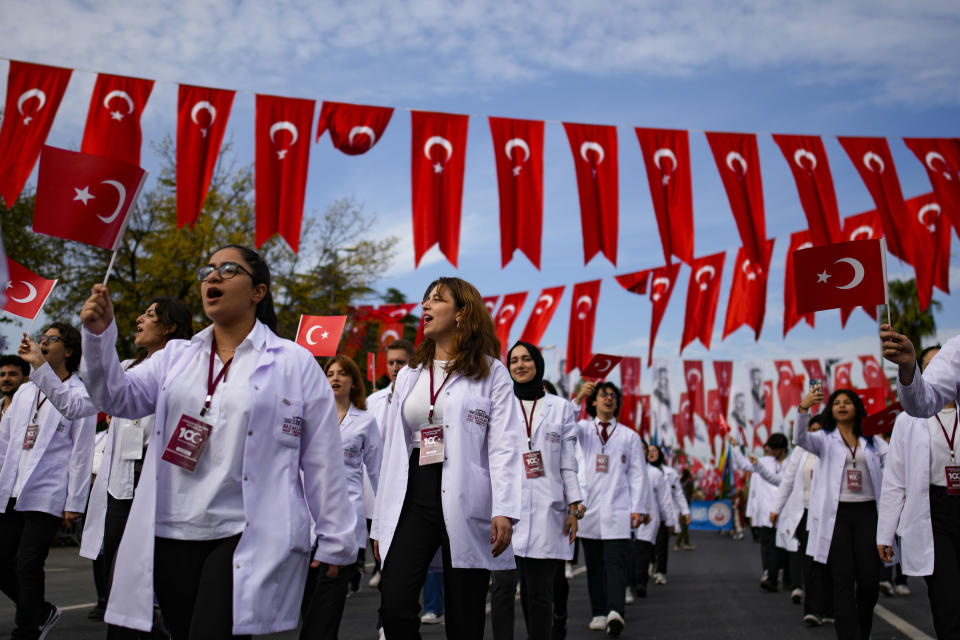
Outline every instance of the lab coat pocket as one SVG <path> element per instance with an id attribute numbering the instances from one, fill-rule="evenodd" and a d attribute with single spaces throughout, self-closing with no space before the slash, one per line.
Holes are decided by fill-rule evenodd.
<path id="1" fill-rule="evenodd" d="M 279 397 L 276 401 L 272 430 L 275 438 L 282 446 L 293 448 L 299 448 L 302 431 L 304 425 L 303 404 L 301 400 L 292 400 L 285 397 Z"/>
<path id="2" fill-rule="evenodd" d="M 290 510 L 290 548 L 296 552 L 309 552 L 311 548 L 311 526 L 305 499 L 297 486 L 291 485 L 289 490 Z"/>
<path id="3" fill-rule="evenodd" d="M 470 517 L 489 521 L 492 517 L 492 490 L 489 470 L 479 465 L 470 463 L 470 476 L 467 480 L 467 513 Z"/>

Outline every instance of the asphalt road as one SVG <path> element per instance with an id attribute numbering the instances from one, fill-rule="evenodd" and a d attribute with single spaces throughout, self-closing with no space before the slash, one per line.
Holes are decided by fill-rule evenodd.
<path id="1" fill-rule="evenodd" d="M 833 626 L 806 628 L 801 623 L 801 607 L 792 603 L 787 592 L 769 594 L 759 588 L 760 560 L 758 545 L 749 540 L 734 541 L 716 534 L 694 532 L 693 540 L 697 547 L 696 551 L 671 552 L 667 586 L 650 585 L 648 597 L 626 607 L 626 627 L 621 638 L 711 638 L 766 638 L 776 640 L 834 638 Z M 52 549 L 47 565 L 47 594 L 49 599 L 64 609 L 63 617 L 49 637 L 82 640 L 104 638 L 103 623 L 88 621 L 87 614 L 95 599 L 90 561 L 79 558 L 76 547 Z M 910 596 L 882 596 L 876 612 L 872 638 L 879 639 L 935 637 L 923 579 L 911 578 L 909 585 L 913 592 Z M 375 624 L 379 593 L 366 587 L 365 580 L 361 591 L 348 598 L 339 637 L 347 640 L 376 638 Z M 571 582 L 568 638 L 602 638 L 602 633 L 586 629 L 590 615 L 585 577 L 580 570 Z M 14 611 L 11 603 L 0 595 L 0 637 L 6 637 L 12 628 Z M 423 626 L 422 635 L 426 638 L 443 638 L 443 625 Z M 518 601 L 517 606 L 517 639 L 525 637 Z M 295 631 L 270 637 L 284 640 L 297 638 Z M 487 624 L 486 638 L 493 637 Z"/>

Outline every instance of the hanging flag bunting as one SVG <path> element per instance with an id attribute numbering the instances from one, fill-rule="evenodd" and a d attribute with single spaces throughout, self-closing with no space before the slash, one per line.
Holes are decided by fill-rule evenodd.
<path id="1" fill-rule="evenodd" d="M 178 229 L 188 225 L 192 230 L 200 215 L 218 157 L 234 97 L 233 91 L 184 85 L 180 85 L 178 99 L 176 180 Z"/>
<path id="2" fill-rule="evenodd" d="M 758 340 L 762 329 L 766 308 L 767 281 L 770 259 L 773 252 L 774 239 L 768 239 L 766 247 L 766 253 L 761 264 L 747 258 L 742 247 L 738 250 L 734 273 L 726 315 L 723 338 L 725 338 L 740 327 L 746 325 L 755 331 L 755 340 Z"/>
<path id="3" fill-rule="evenodd" d="M 685 381 L 693 412 L 706 421 L 706 405 L 705 388 L 703 372 L 703 362 L 700 360 L 685 360 L 683 362 Z"/>
<path id="4" fill-rule="evenodd" d="M 843 231 L 842 236 L 845 241 L 849 241 L 878 239 L 884 236 L 883 229 L 879 214 L 875 209 L 845 218 L 843 222 Z M 844 329 L 847 322 L 856 307 L 842 307 L 841 311 L 841 325 Z M 876 307 L 861 307 L 875 322 L 877 318 Z M 791 292 L 794 286 L 791 282 Z M 789 266 L 792 274 L 792 265 Z"/>
<path id="5" fill-rule="evenodd" d="M 82 153 L 111 157 L 139 166 L 142 140 L 140 121 L 142 112 L 152 91 L 154 81 L 100 73 L 97 77 L 90 103 L 81 148 Z"/>
<path id="6" fill-rule="evenodd" d="M 402 338 L 404 331 L 404 324 L 400 322 L 391 322 L 384 325 L 380 333 L 378 341 L 379 343 L 379 349 L 384 355 L 376 360 L 376 375 L 377 379 L 387 374 L 387 365 L 386 348 L 393 342 Z"/>
<path id="7" fill-rule="evenodd" d="M 830 246 L 810 248 L 794 253 L 794 275 L 798 313 L 804 313 L 848 306 L 861 306 L 886 304 L 885 268 L 880 240 L 866 240 L 853 242 L 838 243 Z"/>
<path id="8" fill-rule="evenodd" d="M 519 292 L 505 295 L 502 303 L 494 318 L 494 323 L 496 334 L 500 341 L 501 349 L 501 355 L 504 359 L 510 347 L 509 336 L 510 331 L 520 311 L 523 307 L 525 300 L 527 296 L 527 292 Z"/>
<path id="9" fill-rule="evenodd" d="M 433 112 L 411 111 L 412 131 L 412 195 L 415 266 L 419 266 L 421 258 L 433 245 L 439 245 L 440 250 L 456 269 L 458 259 L 462 198 L 467 138 L 468 116 Z"/>
<path id="10" fill-rule="evenodd" d="M 720 399 L 722 403 L 722 415 L 727 415 L 729 408 L 729 402 L 731 390 L 733 366 L 733 361 L 714 361 L 713 363 L 715 378 Z"/>
<path id="11" fill-rule="evenodd" d="M 7 312 L 32 321 L 38 316 L 57 281 L 56 279 L 48 280 L 8 258 L 6 263 L 9 276 L 9 280 L 6 286 L 6 301 L 2 309 Z"/>
<path id="12" fill-rule="evenodd" d="M 538 346 L 558 306 L 564 290 L 565 286 L 558 286 L 543 290 L 537 299 L 521 336 L 520 340 Z"/>
<path id="13" fill-rule="evenodd" d="M 686 346 L 698 338 L 706 349 L 710 348 L 726 252 L 721 252 L 694 260 L 691 266 L 691 273 L 687 291 L 686 307 L 683 332 L 680 349 L 681 354 Z"/>
<path id="14" fill-rule="evenodd" d="M 317 143 L 325 131 L 329 131 L 332 146 L 347 155 L 359 155 L 371 150 L 381 138 L 393 114 L 393 108 L 324 101 L 321 108 L 316 135 Z"/>
<path id="15" fill-rule="evenodd" d="M 638 422 L 638 414 L 640 402 L 640 398 L 635 395 L 623 394 L 621 401 L 621 408 L 617 419 L 618 423 L 628 426 L 633 430 L 639 433 Z"/>
<path id="16" fill-rule="evenodd" d="M 297 252 L 301 230 L 310 148 L 309 140 L 315 106 L 315 101 L 258 94 L 256 98 L 256 155 L 255 178 L 256 222 L 255 243 L 258 248 L 275 234 L 280 234 L 292 251 Z"/>
<path id="17" fill-rule="evenodd" d="M 575 284 L 573 289 L 567 345 L 566 374 L 576 368 L 582 369 L 591 359 L 596 311 L 599 295 L 601 279 Z"/>
<path id="18" fill-rule="evenodd" d="M 773 135 L 774 140 L 780 148 L 789 165 L 797 187 L 802 207 L 805 213 L 812 242 L 817 246 L 839 241 L 840 237 L 840 228 L 838 208 L 832 177 L 826 153 L 819 136 L 785 135 Z"/>
<path id="19" fill-rule="evenodd" d="M 960 237 L 960 146 L 955 139 L 939 138 L 904 138 L 905 144 L 916 156 L 925 168 L 937 199 L 956 232 Z"/>
<path id="20" fill-rule="evenodd" d="M 643 295 L 647 293 L 647 287 L 652 270 L 648 269 L 641 271 L 615 276 L 615 280 L 626 290 L 639 295 Z"/>
<path id="21" fill-rule="evenodd" d="M 681 263 L 674 264 L 652 270 L 652 282 L 650 290 L 650 299 L 652 303 L 652 309 L 650 339 L 648 355 L 648 362 L 652 362 L 652 354 L 656 337 L 659 327 L 675 286 L 680 269 Z"/>
<path id="22" fill-rule="evenodd" d="M 915 271 L 919 305 L 922 310 L 926 310 L 932 298 L 934 286 L 949 294 L 950 249 L 952 236 L 949 220 L 942 213 L 941 207 L 933 193 L 929 193 L 907 200 L 905 205 L 915 244 Z"/>
<path id="23" fill-rule="evenodd" d="M 536 121 L 490 117 L 489 121 L 492 135 L 499 193 L 502 268 L 509 263 L 517 249 L 524 253 L 536 268 L 540 269 L 543 205 L 543 153 L 544 121 Z"/>
<path id="24" fill-rule="evenodd" d="M 622 357 L 620 361 L 621 390 L 624 395 L 640 396 L 641 360 L 639 357 Z"/>
<path id="25" fill-rule="evenodd" d="M 860 355 L 858 358 L 862 365 L 862 372 L 867 388 L 878 388 L 887 391 L 890 387 L 890 383 L 884 374 L 881 366 L 875 355 Z"/>
<path id="26" fill-rule="evenodd" d="M 834 380 L 833 385 L 834 389 L 852 389 L 853 387 L 851 376 L 852 362 L 848 362 L 835 365 L 833 370 Z"/>
<path id="27" fill-rule="evenodd" d="M 692 445 L 694 440 L 693 413 L 689 392 L 680 392 L 679 405 L 678 413 L 673 415 L 676 437 L 678 446 L 683 448 L 685 440 Z"/>
<path id="28" fill-rule="evenodd" d="M 492 318 L 496 308 L 501 296 L 497 295 L 493 296 L 484 297 L 483 300 L 485 307 L 488 311 Z"/>
<path id="29" fill-rule="evenodd" d="M 301 315 L 296 336 L 296 343 L 305 348 L 313 355 L 317 357 L 328 357 L 336 355 L 347 316 L 319 316 Z"/>
<path id="30" fill-rule="evenodd" d="M 784 339 L 788 332 L 803 319 L 811 327 L 815 327 L 815 314 L 811 313 L 803 316 L 797 313 L 794 287 L 793 266 L 793 256 L 795 251 L 813 247 L 808 231 L 801 231 L 791 234 L 789 247 L 786 258 L 784 288 L 784 314 L 783 335 Z"/>
<path id="31" fill-rule="evenodd" d="M 692 264 L 694 252 L 694 227 L 688 133 L 684 130 L 636 128 L 635 131 L 641 148 L 666 263 L 671 265 L 674 256 L 688 264 Z"/>
<path id="32" fill-rule="evenodd" d="M 792 408 L 798 405 L 804 394 L 804 375 L 797 375 L 790 360 L 774 360 L 774 364 L 778 372 L 777 389 L 777 393 L 781 409 L 782 418 L 785 418 Z"/>
<path id="33" fill-rule="evenodd" d="M 13 207 L 37 161 L 42 147 L 48 135 L 71 75 L 72 70 L 10 60 L 4 114 L 0 128 L 0 194 L 8 209 Z"/>
<path id="34" fill-rule="evenodd" d="M 400 322 L 408 316 L 412 314 L 413 310 L 420 306 L 420 303 L 385 304 L 379 306 L 371 313 L 375 316 L 379 318 L 388 323 L 395 323 Z"/>
<path id="35" fill-rule="evenodd" d="M 579 193 L 584 250 L 584 264 L 588 263 L 598 253 L 602 253 L 615 266 L 617 261 L 618 215 L 618 160 L 616 127 L 612 126 L 592 125 L 564 123 L 575 166 Z"/>
<path id="36" fill-rule="evenodd" d="M 904 203 L 904 198 L 888 143 L 885 138 L 839 137 L 838 140 L 854 164 L 872 197 L 886 237 L 889 251 L 895 255 L 913 264 L 913 244 L 910 225 Z"/>
<path id="37" fill-rule="evenodd" d="M 721 417 L 723 415 L 722 403 L 718 389 L 711 389 L 707 391 L 707 416 L 706 421 L 709 439 L 709 443 L 712 456 L 716 456 L 716 437 L 720 435 Z"/>
<path id="38" fill-rule="evenodd" d="M 640 417 L 638 429 L 639 434 L 646 440 L 650 442 L 651 426 L 651 412 L 650 414 L 651 399 L 651 395 L 640 395 Z"/>
<path id="39" fill-rule="evenodd" d="M 756 262 L 760 262 L 766 237 L 764 206 L 761 171 L 756 136 L 752 134 L 706 132 L 706 136 L 711 149 L 728 198 L 746 256 Z"/>

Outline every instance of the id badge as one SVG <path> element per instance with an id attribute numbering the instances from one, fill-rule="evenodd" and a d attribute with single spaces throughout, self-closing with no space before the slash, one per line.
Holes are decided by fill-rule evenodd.
<path id="1" fill-rule="evenodd" d="M 143 453 L 143 427 L 136 424 L 126 426 L 119 431 L 120 445 L 120 456 L 121 460 L 138 460 L 142 459 Z"/>
<path id="2" fill-rule="evenodd" d="M 204 450 L 213 426 L 184 414 L 178 423 L 173 434 L 162 455 L 162 459 L 191 472 L 194 471 Z"/>
<path id="3" fill-rule="evenodd" d="M 540 451 L 529 451 L 527 452 L 523 452 L 523 461 L 527 478 L 530 479 L 542 477 L 545 475 L 545 471 L 543 463 L 542 455 Z"/>
<path id="4" fill-rule="evenodd" d="M 846 472 L 846 479 L 847 491 L 852 492 L 861 492 L 863 487 L 862 482 L 862 471 L 857 469 L 848 469 Z"/>
<path id="5" fill-rule="evenodd" d="M 951 466 L 949 465 L 945 467 L 947 490 L 948 495 L 960 495 L 960 466 Z"/>
<path id="6" fill-rule="evenodd" d="M 420 455 L 419 462 L 420 466 L 424 466 L 443 462 L 444 458 L 443 433 L 443 425 L 428 424 L 421 425 L 420 432 Z"/>
<path id="7" fill-rule="evenodd" d="M 596 454 L 596 472 L 603 473 L 607 473 L 609 469 L 609 455 L 605 454 Z"/>
<path id="8" fill-rule="evenodd" d="M 39 431 L 39 425 L 28 425 L 25 432 L 22 448 L 24 450 L 32 450 L 34 447 L 38 437 Z"/>

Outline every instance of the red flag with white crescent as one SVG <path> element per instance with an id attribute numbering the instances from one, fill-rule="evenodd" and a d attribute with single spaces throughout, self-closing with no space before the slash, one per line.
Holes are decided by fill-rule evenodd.
<path id="1" fill-rule="evenodd" d="M 635 131 L 642 151 L 652 200 L 666 263 L 671 264 L 674 256 L 688 264 L 693 263 L 694 249 L 694 226 L 688 132 L 684 130 L 638 128 Z"/>
<path id="2" fill-rule="evenodd" d="M 315 101 L 258 94 L 256 98 L 256 163 L 255 170 L 256 224 L 255 243 L 258 248 L 275 234 L 279 234 L 294 253 L 298 251 L 305 196 L 310 147 L 309 141 L 315 106 Z"/>
<path id="3" fill-rule="evenodd" d="M 720 252 L 715 254 L 695 259 L 691 266 L 691 273 L 687 291 L 686 306 L 683 332 L 680 349 L 681 354 L 686 346 L 698 338 L 707 350 L 710 346 L 716 314 L 726 252 Z"/>
<path id="4" fill-rule="evenodd" d="M 851 378 L 852 362 L 843 363 L 834 365 L 833 372 L 833 385 L 834 389 L 852 389 L 853 386 Z"/>
<path id="5" fill-rule="evenodd" d="M 719 395 L 722 405 L 722 416 L 727 415 L 729 408 L 729 403 L 732 381 L 733 361 L 713 361 L 715 378 Z"/>
<path id="6" fill-rule="evenodd" d="M 388 304 L 384 304 L 379 306 L 372 312 L 374 316 L 387 323 L 396 323 L 400 322 L 413 312 L 421 303 L 414 303 Z"/>
<path id="7" fill-rule="evenodd" d="M 784 309 L 783 332 L 784 339 L 791 329 L 804 319 L 810 327 L 815 327 L 815 314 L 811 313 L 802 316 L 797 313 L 794 287 L 793 264 L 793 254 L 798 250 L 813 247 L 808 231 L 802 231 L 791 234 L 789 247 L 786 258 L 784 288 Z"/>
<path id="8" fill-rule="evenodd" d="M 923 311 L 929 306 L 934 286 L 949 294 L 950 251 L 952 234 L 949 221 L 942 213 L 942 209 L 933 192 L 907 200 L 905 205 L 909 224 L 912 228 L 916 254 L 919 258 L 915 262 L 915 272 L 919 306 Z"/>
<path id="9" fill-rule="evenodd" d="M 600 381 L 606 378 L 609 374 L 621 361 L 621 357 L 608 354 L 594 354 L 587 365 L 583 367 L 580 374 L 583 379 Z"/>
<path id="10" fill-rule="evenodd" d="M 872 210 L 846 217 L 843 222 L 843 240 L 850 242 L 861 240 L 879 239 L 884 236 L 882 223 L 877 210 Z M 841 307 L 841 325 L 844 329 L 850 316 L 857 307 Z M 873 320 L 877 320 L 876 306 L 861 307 Z M 911 262 L 912 258 L 908 260 L 906 256 L 899 256 L 906 261 Z M 790 270 L 792 274 L 792 264 Z"/>
<path id="11" fill-rule="evenodd" d="M 639 404 L 639 396 L 624 393 L 621 399 L 621 407 L 617 422 L 628 426 L 635 431 L 639 431 L 637 423 Z"/>
<path id="12" fill-rule="evenodd" d="M 625 394 L 630 394 L 636 396 L 640 396 L 641 360 L 639 357 L 623 357 L 620 361 L 620 372 L 622 392 Z"/>
<path id="13" fill-rule="evenodd" d="M 56 279 L 48 280 L 8 258 L 6 262 L 9 275 L 9 281 L 5 288 L 6 302 L 3 306 L 3 310 L 23 318 L 34 320 L 40 312 L 57 281 Z"/>
<path id="14" fill-rule="evenodd" d="M 462 199 L 468 124 L 468 116 L 434 112 L 412 111 L 412 195 L 415 266 L 418 266 L 424 254 L 436 244 L 453 266 L 457 267 L 459 246 Z"/>
<path id="15" fill-rule="evenodd" d="M 383 356 L 377 359 L 377 365 L 376 374 L 377 378 L 387 374 L 387 360 L 385 353 L 387 347 L 393 342 L 402 338 L 404 330 L 404 324 L 401 322 L 391 322 L 384 325 L 381 330 L 378 341 L 379 343 L 379 351 L 385 355 Z"/>
<path id="16" fill-rule="evenodd" d="M 787 135 L 773 135 L 773 139 L 777 143 L 789 165 L 797 187 L 802 207 L 806 216 L 812 241 L 817 246 L 839 241 L 841 234 L 838 208 L 832 176 L 823 144 L 819 136 Z"/>
<path id="17" fill-rule="evenodd" d="M 742 247 L 738 250 L 729 300 L 726 314 L 723 338 L 725 338 L 740 327 L 746 325 L 755 331 L 755 340 L 758 340 L 762 329 L 766 308 L 767 281 L 769 272 L 769 264 L 773 251 L 774 239 L 769 239 L 766 246 L 766 254 L 762 263 L 758 263 L 747 258 Z"/>
<path id="18" fill-rule="evenodd" d="M 537 121 L 491 117 L 489 121 L 493 142 L 499 194 L 502 268 L 509 263 L 517 249 L 524 253 L 536 268 L 540 269 L 543 205 L 543 155 L 544 121 Z"/>
<path id="19" fill-rule="evenodd" d="M 522 309 L 528 292 L 519 292 L 505 295 L 501 305 L 493 319 L 495 330 L 501 346 L 501 356 L 505 357 L 510 347 L 509 337 L 510 331 L 518 315 Z"/>
<path id="20" fill-rule="evenodd" d="M 640 422 L 638 430 L 641 436 L 648 440 L 650 435 L 650 424 L 651 420 L 650 415 L 650 395 L 640 395 Z"/>
<path id="21" fill-rule="evenodd" d="M 903 412 L 902 405 L 898 402 L 890 406 L 880 410 L 862 420 L 862 432 L 865 437 L 887 433 L 893 429 L 897 416 Z"/>
<path id="22" fill-rule="evenodd" d="M 773 360 L 778 373 L 777 386 L 777 394 L 781 408 L 782 418 L 785 418 L 791 408 L 797 405 L 803 397 L 803 389 L 804 377 L 801 373 L 798 377 L 794 369 L 793 364 L 790 360 Z"/>
<path id="23" fill-rule="evenodd" d="M 542 290 L 537 299 L 519 340 L 535 345 L 539 344 L 558 306 L 564 290 L 565 286 L 558 286 Z"/>
<path id="24" fill-rule="evenodd" d="M 567 346 L 566 374 L 576 368 L 581 369 L 587 365 L 591 357 L 596 313 L 600 290 L 601 280 L 594 280 L 575 284 L 573 289 Z"/>
<path id="25" fill-rule="evenodd" d="M 763 253 L 766 236 L 762 178 L 756 136 L 751 134 L 706 132 L 706 136 L 722 180 L 746 255 L 755 262 L 759 262 Z"/>
<path id="26" fill-rule="evenodd" d="M 105 156 L 121 160 L 139 166 L 142 140 L 140 118 L 153 89 L 154 81 L 100 73 L 97 77 L 90 103 L 80 152 L 88 154 Z"/>
<path id="27" fill-rule="evenodd" d="M 703 373 L 703 362 L 700 360 L 685 360 L 683 363 L 686 385 L 693 411 L 697 415 L 706 420 L 706 408 L 705 387 Z"/>
<path id="28" fill-rule="evenodd" d="M 873 306 L 886 303 L 886 290 L 884 278 L 884 264 L 880 240 L 863 240 L 852 242 L 845 242 L 798 251 L 793 255 L 795 286 L 798 313 L 804 313 L 848 306 Z"/>
<path id="29" fill-rule="evenodd" d="M 693 411 L 693 406 L 689 392 L 680 392 L 679 405 L 678 413 L 674 415 L 674 422 L 675 430 L 678 446 L 684 447 L 684 440 L 688 441 L 692 444 L 694 440 Z"/>
<path id="30" fill-rule="evenodd" d="M 650 290 L 650 298 L 652 305 L 651 326 L 648 357 L 648 362 L 652 362 L 652 354 L 657 333 L 677 280 L 681 263 L 677 262 L 664 267 L 659 267 L 652 270 L 652 280 Z"/>
<path id="31" fill-rule="evenodd" d="M 68 239 L 111 250 L 118 247 L 130 213 L 146 179 L 147 172 L 139 167 L 114 158 L 87 154 L 44 146 L 40 157 L 37 189 L 32 227 L 33 231 L 54 237 Z"/>
<path id="32" fill-rule="evenodd" d="M 501 296 L 497 295 L 495 296 L 488 296 L 483 298 L 484 306 L 493 318 L 493 316 Z"/>
<path id="33" fill-rule="evenodd" d="M 4 116 L 0 128 L 0 196 L 8 208 L 12 208 L 35 165 L 53 122 L 71 75 L 72 70 L 16 61 L 10 61 Z"/>
<path id="34" fill-rule="evenodd" d="M 313 355 L 317 357 L 327 357 L 336 355 L 347 316 L 319 316 L 301 315 L 297 332 L 296 343 L 305 348 Z"/>
<path id="35" fill-rule="evenodd" d="M 178 229 L 188 225 L 192 229 L 200 215 L 218 157 L 234 97 L 235 91 L 180 85 L 178 99 L 177 154 L 176 177 Z"/>
<path id="36" fill-rule="evenodd" d="M 315 140 L 319 141 L 324 132 L 329 131 L 332 145 L 346 155 L 359 155 L 371 150 L 381 138 L 393 114 L 393 108 L 324 101 L 321 108 Z"/>
<path id="37" fill-rule="evenodd" d="M 580 204 L 585 265 L 598 253 L 603 253 L 615 266 L 617 261 L 618 217 L 618 159 L 616 126 L 609 126 L 563 123 L 573 156 L 577 179 Z"/>
<path id="38" fill-rule="evenodd" d="M 647 293 L 647 289 L 652 269 L 649 269 L 641 271 L 625 274 L 615 276 L 615 280 L 626 290 L 639 295 L 643 295 Z"/>
<path id="39" fill-rule="evenodd" d="M 862 371 L 864 379 L 868 388 L 876 389 L 880 389 L 892 402 L 896 402 L 896 396 L 889 379 L 885 376 L 881 365 L 875 355 L 862 355 L 858 357 L 862 364 Z"/>
<path id="40" fill-rule="evenodd" d="M 718 389 L 711 389 L 707 391 L 707 414 L 706 423 L 708 431 L 711 454 L 716 456 L 716 444 L 715 439 L 720 433 L 722 414 L 722 403 Z"/>
<path id="41" fill-rule="evenodd" d="M 960 237 L 960 146 L 955 139 L 941 138 L 904 138 L 905 144 L 916 156 L 925 168 L 937 199 L 956 232 Z"/>
<path id="42" fill-rule="evenodd" d="M 885 394 L 883 389 L 879 388 L 867 388 L 863 389 L 854 389 L 854 391 L 860 398 L 864 405 L 867 416 L 873 415 L 881 411 L 886 408 Z"/>

